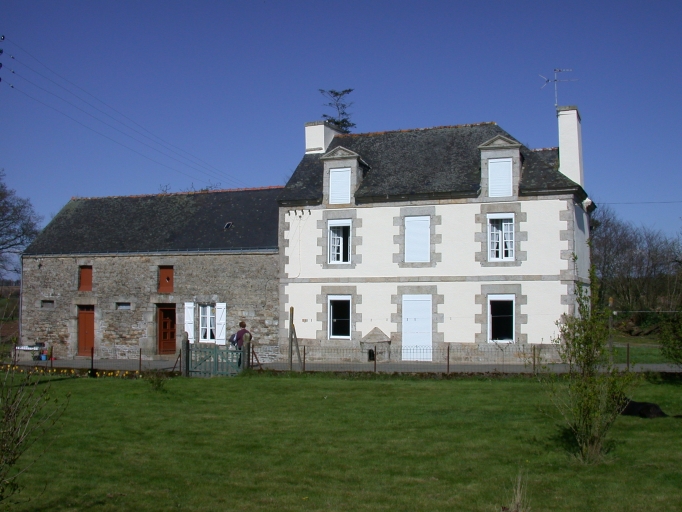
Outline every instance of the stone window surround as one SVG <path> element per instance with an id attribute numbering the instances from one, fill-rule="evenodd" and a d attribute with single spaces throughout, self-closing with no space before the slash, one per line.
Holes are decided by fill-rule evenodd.
<path id="1" fill-rule="evenodd" d="M 526 251 L 521 251 L 521 242 L 528 241 L 528 231 L 521 231 L 520 224 L 527 222 L 527 214 L 521 211 L 521 203 L 515 202 L 513 203 L 480 203 L 480 213 L 475 215 L 475 222 L 480 225 L 480 231 L 475 233 L 475 241 L 481 243 L 481 250 L 475 253 L 475 261 L 480 262 L 482 267 L 508 267 L 521 266 L 522 262 L 527 260 L 527 255 Z M 489 227 L 488 214 L 509 214 L 514 216 L 514 260 L 499 260 L 489 261 Z"/>
<path id="2" fill-rule="evenodd" d="M 390 332 L 391 344 L 402 348 L 402 299 L 403 295 L 431 295 L 432 299 L 432 345 L 435 347 L 437 343 L 444 343 L 444 332 L 438 332 L 438 324 L 444 324 L 444 314 L 438 313 L 438 305 L 444 304 L 444 295 L 437 293 L 437 285 L 406 285 L 397 287 L 397 293 L 391 296 L 391 304 L 396 304 L 396 313 L 391 314 L 391 323 L 396 323 L 396 332 Z"/>
<path id="3" fill-rule="evenodd" d="M 481 293 L 475 296 L 475 304 L 480 304 L 482 308 L 481 314 L 475 314 L 475 323 L 481 325 L 481 332 L 475 334 L 475 343 L 489 343 L 489 318 L 488 295 L 514 295 L 514 331 L 515 343 L 520 344 L 527 344 L 527 334 L 521 332 L 521 325 L 528 323 L 527 315 L 521 313 L 521 307 L 527 305 L 527 296 L 522 294 L 522 284 L 487 284 L 481 286 Z"/>
<path id="4" fill-rule="evenodd" d="M 320 265 L 325 269 L 352 269 L 362 262 L 362 255 L 357 253 L 357 247 L 362 246 L 362 237 L 357 235 L 357 229 L 362 227 L 362 219 L 357 218 L 357 209 L 350 209 L 338 210 L 323 210 L 322 220 L 317 221 L 317 229 L 321 232 L 321 236 L 317 240 L 317 246 L 322 248 L 322 254 L 316 257 L 316 263 Z M 329 220 L 351 220 L 350 239 L 350 263 L 329 263 Z"/>
<path id="5" fill-rule="evenodd" d="M 442 253 L 436 251 L 436 246 L 442 243 L 442 235 L 436 233 L 436 226 L 442 224 L 442 217 L 435 212 L 435 206 L 422 206 L 420 207 L 404 207 L 400 208 L 400 215 L 393 218 L 393 226 L 399 228 L 399 234 L 393 236 L 394 244 L 398 244 L 398 252 L 393 254 L 393 263 L 397 263 L 400 268 L 420 268 L 435 267 L 437 263 L 442 261 Z M 410 216 L 430 216 L 430 262 L 405 262 L 405 217 Z"/>
<path id="6" fill-rule="evenodd" d="M 357 312 L 357 305 L 362 303 L 362 295 L 358 294 L 356 286 L 321 286 L 320 293 L 316 297 L 316 303 L 320 309 L 317 314 L 317 321 L 321 323 L 321 329 L 316 331 L 316 339 L 320 341 L 326 341 L 337 344 L 350 342 L 354 346 L 359 343 L 362 338 L 361 332 L 357 330 L 357 323 L 362 321 L 362 314 Z M 346 295 L 351 297 L 351 335 L 350 340 L 343 338 L 329 338 L 328 322 L 329 318 L 328 299 L 329 295 Z"/>

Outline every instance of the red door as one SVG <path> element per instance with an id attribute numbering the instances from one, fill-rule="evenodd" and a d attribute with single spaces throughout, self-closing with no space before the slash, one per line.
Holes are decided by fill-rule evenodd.
<path id="1" fill-rule="evenodd" d="M 174 354 L 176 350 L 176 310 L 174 306 L 172 307 L 158 307 L 158 350 L 159 354 Z"/>
<path id="2" fill-rule="evenodd" d="M 78 313 L 78 355 L 87 356 L 91 356 L 91 350 L 94 346 L 94 306 L 79 306 Z"/>

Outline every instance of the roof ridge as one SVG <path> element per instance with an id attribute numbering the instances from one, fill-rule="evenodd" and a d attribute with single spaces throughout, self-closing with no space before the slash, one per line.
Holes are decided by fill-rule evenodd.
<path id="1" fill-rule="evenodd" d="M 392 130 L 373 132 L 360 133 L 340 134 L 335 136 L 335 138 L 339 138 L 359 136 L 375 136 L 393 133 L 418 132 L 423 131 L 440 129 L 473 127 L 477 126 L 492 125 L 497 125 L 496 121 L 488 121 L 490 122 L 471 123 L 465 124 L 434 126 L 436 127 L 418 128 L 408 129 Z"/>
<path id="2" fill-rule="evenodd" d="M 206 194 L 213 193 L 236 192 L 252 191 L 276 189 L 282 189 L 285 187 L 280 185 L 281 186 L 271 186 L 247 188 L 223 189 L 190 191 L 174 192 L 150 194 L 123 195 L 113 196 L 84 197 L 72 196 L 70 200 L 90 200 L 101 199 L 124 198 L 160 197 L 183 195 Z"/>

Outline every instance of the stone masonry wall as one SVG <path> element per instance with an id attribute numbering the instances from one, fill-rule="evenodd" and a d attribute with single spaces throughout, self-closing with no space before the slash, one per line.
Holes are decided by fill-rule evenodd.
<path id="1" fill-rule="evenodd" d="M 224 254 L 204 253 L 187 255 L 121 255 L 86 257 L 24 257 L 22 277 L 21 344 L 43 342 L 54 347 L 54 357 L 71 357 L 77 353 L 78 333 L 78 305 L 93 305 L 95 312 L 95 348 L 113 348 L 114 344 L 141 348 L 144 354 L 157 354 L 157 304 L 176 304 L 176 346 L 179 350 L 184 329 L 184 303 L 209 304 L 224 301 L 227 305 L 226 329 L 228 334 L 237 330 L 239 321 L 243 319 L 254 336 L 255 345 L 277 345 L 278 327 L 278 255 L 274 253 Z M 169 265 L 174 269 L 174 293 L 158 294 L 158 267 Z M 93 268 L 92 292 L 78 291 L 79 268 L 90 264 Z M 130 310 L 116 309 L 116 303 L 130 303 Z M 197 306 L 195 312 L 195 329 L 199 324 Z"/>

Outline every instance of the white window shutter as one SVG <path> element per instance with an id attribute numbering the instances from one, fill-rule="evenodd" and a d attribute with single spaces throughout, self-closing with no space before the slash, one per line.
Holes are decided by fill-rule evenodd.
<path id="1" fill-rule="evenodd" d="M 344 169 L 330 169 L 330 177 L 329 204 L 350 204 L 350 182 L 351 184 L 350 176 L 351 172 L 349 168 Z"/>
<path id="2" fill-rule="evenodd" d="M 430 216 L 410 216 L 405 218 L 405 262 L 430 262 Z"/>
<path id="3" fill-rule="evenodd" d="M 488 173 L 489 177 L 488 186 L 489 197 L 507 197 L 512 196 L 512 160 L 508 158 L 503 159 L 490 159 L 488 162 Z"/>
<path id="4" fill-rule="evenodd" d="M 226 303 L 216 303 L 216 345 L 226 345 Z"/>
<path id="5" fill-rule="evenodd" d="M 185 302 L 184 305 L 185 322 L 184 326 L 185 330 L 188 334 L 188 338 L 190 343 L 194 343 L 195 339 L 194 316 L 194 309 L 195 305 L 191 302 Z"/>

